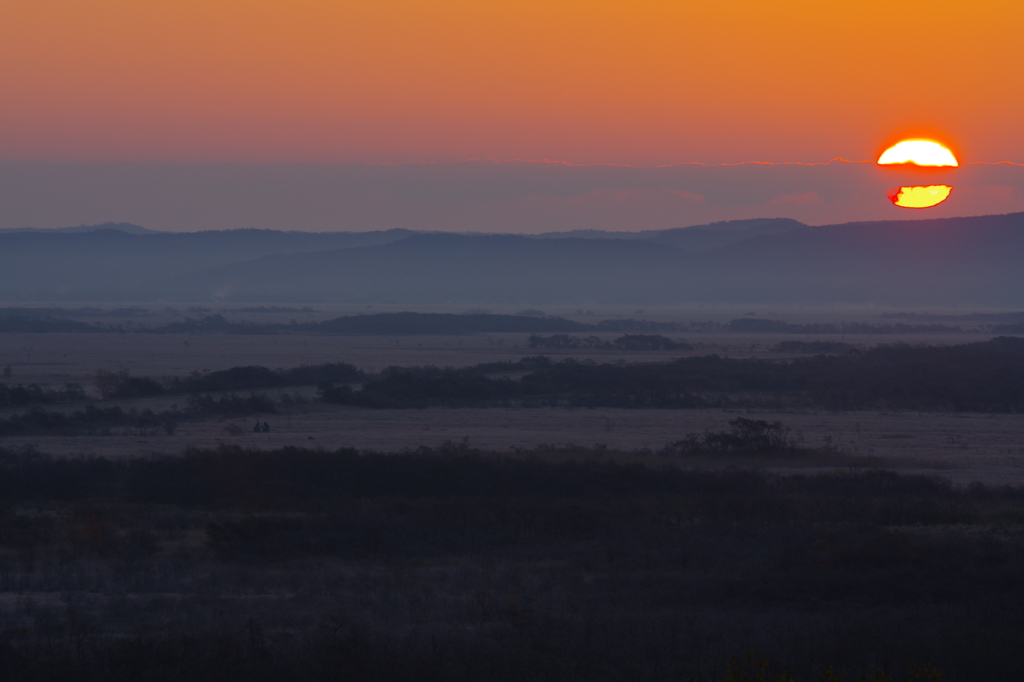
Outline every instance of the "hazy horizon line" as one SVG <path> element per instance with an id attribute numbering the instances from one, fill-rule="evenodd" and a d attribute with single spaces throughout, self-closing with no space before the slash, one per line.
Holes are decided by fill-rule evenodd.
<path id="1" fill-rule="evenodd" d="M 680 229 L 688 229 L 728 223 L 744 223 L 761 220 L 790 220 L 808 227 L 819 227 L 877 223 L 914 223 L 993 217 L 1022 214 L 1023 210 L 1010 212 L 936 217 L 932 218 L 897 218 L 874 220 L 854 220 L 821 223 L 807 222 L 784 216 L 767 216 L 756 218 L 742 218 L 712 221 L 674 227 L 634 230 L 614 230 L 595 228 L 578 228 L 566 230 L 551 230 L 543 232 L 489 232 L 469 230 L 421 230 L 406 228 L 390 228 L 371 230 L 296 230 L 250 227 L 192 230 L 160 230 L 129 222 L 112 220 L 100 223 L 85 223 L 56 227 L 38 227 L 32 226 L 0 228 L 0 233 L 7 233 L 27 231 L 46 232 L 63 232 L 85 228 L 103 228 L 108 225 L 114 226 L 106 229 L 117 230 L 117 225 L 126 225 L 142 229 L 152 233 L 171 234 L 197 234 L 207 232 L 252 231 L 318 234 L 342 233 L 361 234 L 396 231 L 405 231 L 415 234 L 442 234 L 476 236 L 516 236 L 533 237 L 555 234 L 570 234 L 575 232 L 621 234 L 657 233 Z"/>

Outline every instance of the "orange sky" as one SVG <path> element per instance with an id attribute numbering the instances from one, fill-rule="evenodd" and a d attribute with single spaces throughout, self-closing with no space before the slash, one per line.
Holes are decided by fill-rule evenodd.
<path id="1" fill-rule="evenodd" d="M 907 2 L 558 0 L 315 1 L 311 0 L 13 0 L 0 4 L 0 160 L 318 161 L 343 162 L 441 161 L 468 158 L 523 158 L 647 165 L 691 161 L 868 159 L 896 134 L 921 131 L 947 136 L 963 161 L 1024 161 L 1024 88 L 1020 84 L 1024 4 L 1016 0 Z"/>

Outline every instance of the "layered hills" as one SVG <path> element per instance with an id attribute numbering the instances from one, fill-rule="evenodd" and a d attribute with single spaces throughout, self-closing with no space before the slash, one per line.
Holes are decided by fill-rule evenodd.
<path id="1" fill-rule="evenodd" d="M 1024 213 L 978 217 L 811 226 L 787 219 L 733 221 L 671 230 L 632 233 L 588 231 L 529 236 L 413 232 L 318 233 L 247 230 L 171 233 L 106 226 L 94 230 L 0 232 L 0 299 L 10 301 L 153 301 L 157 300 L 374 303 L 657 304 L 694 303 L 761 303 L 915 305 L 1021 307 L 1024 297 Z"/>

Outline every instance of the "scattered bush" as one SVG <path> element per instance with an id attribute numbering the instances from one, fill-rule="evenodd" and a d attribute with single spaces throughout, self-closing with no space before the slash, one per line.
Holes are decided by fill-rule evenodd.
<path id="1" fill-rule="evenodd" d="M 782 353 L 819 354 L 835 354 L 847 352 L 856 348 L 851 344 L 835 341 L 810 341 L 787 340 L 780 342 L 768 349 L 772 352 Z"/>
<path id="2" fill-rule="evenodd" d="M 686 456 L 701 455 L 773 455 L 797 452 L 796 444 L 789 440 L 790 429 L 778 421 L 770 423 L 764 420 L 752 420 L 739 417 L 729 421 L 730 431 L 706 432 L 701 436 L 691 432 L 683 439 L 670 444 L 666 449 L 668 453 Z"/>
<path id="3" fill-rule="evenodd" d="M 129 372 L 125 370 L 115 373 L 103 370 L 99 370 L 96 375 L 95 382 L 96 386 L 104 400 L 123 398 L 135 398 L 159 395 L 165 392 L 165 387 L 155 380 L 147 377 L 132 377 Z"/>

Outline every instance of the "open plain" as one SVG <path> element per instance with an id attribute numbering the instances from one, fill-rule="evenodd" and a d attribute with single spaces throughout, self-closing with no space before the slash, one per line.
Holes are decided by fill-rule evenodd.
<path id="1" fill-rule="evenodd" d="M 274 449 L 284 447 L 321 448 L 328 451 L 344 448 L 381 452 L 414 451 L 421 446 L 466 448 L 515 455 L 533 455 L 561 459 L 581 456 L 574 448 L 607 448 L 606 459 L 699 468 L 727 468 L 748 467 L 803 473 L 815 470 L 881 468 L 940 476 L 964 484 L 977 481 L 992 485 L 1024 485 L 1024 419 L 1019 415 L 987 415 L 944 413 L 810 412 L 773 412 L 765 411 L 526 408 L 480 408 L 381 409 L 313 404 L 293 407 L 274 415 L 185 423 L 172 435 L 156 433 L 139 434 L 130 429 L 101 436 L 29 436 L 4 438 L 3 444 L 12 447 L 30 446 L 52 455 L 126 457 L 177 453 L 189 448 L 215 448 L 224 443 L 250 449 Z M 690 433 L 727 430 L 729 420 L 738 417 L 783 422 L 800 444 L 832 452 L 812 459 L 669 459 L 656 451 Z M 256 420 L 270 423 L 270 433 L 252 433 Z"/>
<path id="2" fill-rule="evenodd" d="M 315 403 L 316 386 L 293 386 L 267 393 L 272 396 L 286 392 L 300 399 L 272 415 L 187 422 L 172 434 L 113 429 L 109 435 L 72 436 L 38 435 L 5 438 L 2 444 L 11 447 L 31 446 L 50 454 L 127 457 L 230 444 L 257 450 L 287 446 L 396 452 L 448 445 L 503 453 L 571 451 L 571 446 L 604 448 L 613 457 L 664 463 L 664 457 L 654 453 L 689 434 L 723 430 L 737 416 L 781 422 L 800 445 L 827 453 L 815 461 L 677 461 L 682 466 L 759 466 L 791 471 L 835 467 L 883 467 L 938 475 L 962 483 L 981 481 L 992 485 L 1024 483 L 1024 415 L 883 411 L 769 410 L 568 408 L 564 407 L 381 409 Z M 976 330 L 952 334 L 757 334 L 714 332 L 670 334 L 691 344 L 691 351 L 625 351 L 614 348 L 530 348 L 529 334 L 411 335 L 73 333 L 33 334 L 0 334 L 0 364 L 13 368 L 9 382 L 55 386 L 74 381 L 93 394 L 96 370 L 127 371 L 135 376 L 168 377 L 223 370 L 234 366 L 257 365 L 275 368 L 344 361 L 370 373 L 392 366 L 465 367 L 487 362 L 514 362 L 531 355 L 598 363 L 660 362 L 683 356 L 719 355 L 724 357 L 786 359 L 794 355 L 771 351 L 781 340 L 836 341 L 865 349 L 882 343 L 947 344 L 987 340 L 992 335 Z M 160 411 L 185 405 L 185 394 L 101 402 L 97 405 Z M 255 421 L 268 421 L 270 433 L 253 433 Z M 81 404 L 53 405 L 54 410 L 76 410 Z M 19 408 L 0 408 L 0 417 L 19 412 Z M 702 314 L 723 319 L 734 311 Z M 606 342 L 618 334 L 598 334 Z"/>

